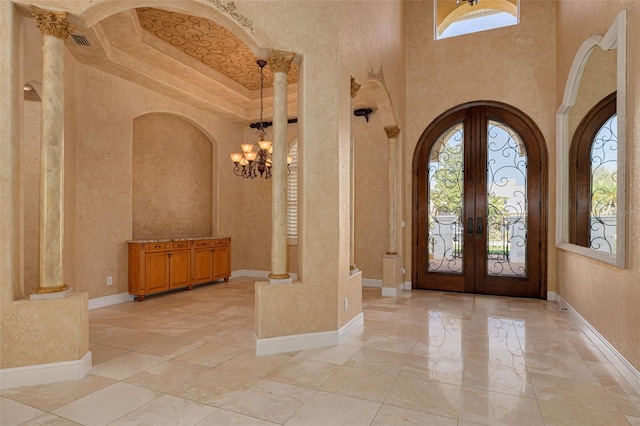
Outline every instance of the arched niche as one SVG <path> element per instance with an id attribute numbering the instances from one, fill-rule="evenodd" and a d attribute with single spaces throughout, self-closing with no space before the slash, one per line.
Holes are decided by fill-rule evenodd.
<path id="1" fill-rule="evenodd" d="M 594 35 L 585 40 L 576 53 L 566 84 L 562 103 L 556 113 L 557 130 L 556 135 L 558 145 L 557 156 L 557 197 L 556 244 L 559 248 L 622 268 L 626 267 L 626 90 L 626 11 L 622 10 L 618 15 L 605 35 Z M 599 57 L 598 50 L 606 51 L 615 51 L 615 88 L 617 92 L 616 108 L 617 112 L 617 165 L 617 208 L 616 225 L 617 233 L 615 253 L 607 253 L 571 243 L 569 236 L 570 227 L 569 220 L 571 208 L 570 203 L 570 169 L 569 165 L 572 135 L 577 123 L 576 109 L 587 111 L 594 105 L 583 106 L 577 103 L 579 92 L 590 89 L 586 85 L 593 85 L 593 71 L 584 72 L 589 68 L 592 56 Z M 603 82 L 608 81 L 610 72 L 603 70 Z M 600 100 L 595 95 L 594 100 Z"/>
<path id="2" fill-rule="evenodd" d="M 370 79 L 362 85 L 354 99 L 354 109 L 370 108 L 374 111 L 366 118 L 362 116 L 353 117 L 354 166 L 353 170 L 354 190 L 354 261 L 363 274 L 364 279 L 382 280 L 384 273 L 384 265 L 380 260 L 386 253 L 389 242 L 389 186 L 389 141 L 384 129 L 397 126 L 395 112 L 386 88 L 378 80 Z M 399 181 L 400 148 L 396 146 L 396 181 Z M 400 228 L 398 223 L 396 235 L 400 234 Z M 398 200 L 395 205 L 400 205 Z"/>
<path id="3" fill-rule="evenodd" d="M 133 119 L 132 158 L 132 235 L 134 239 L 153 238 L 168 236 L 182 237 L 209 236 L 215 233 L 214 225 L 217 208 L 214 203 L 217 184 L 216 157 L 217 148 L 211 138 L 189 120 L 174 114 L 154 112 L 139 116 Z"/>
<path id="4" fill-rule="evenodd" d="M 372 79 L 366 81 L 359 90 L 354 99 L 354 109 L 365 108 L 373 108 L 377 114 L 381 116 L 380 120 L 381 120 L 383 127 L 390 127 L 397 126 L 397 121 L 392 103 L 388 93 L 386 89 L 380 81 Z"/>

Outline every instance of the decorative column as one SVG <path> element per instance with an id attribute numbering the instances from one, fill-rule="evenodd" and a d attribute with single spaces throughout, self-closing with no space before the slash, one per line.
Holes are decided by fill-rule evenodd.
<path id="1" fill-rule="evenodd" d="M 388 232 L 387 255 L 397 255 L 397 235 L 396 231 L 397 215 L 396 197 L 397 187 L 396 177 L 397 163 L 397 140 L 400 130 L 397 126 L 384 128 L 388 139 Z"/>
<path id="2" fill-rule="evenodd" d="M 351 275 L 356 274 L 359 270 L 355 262 L 355 180 L 355 158 L 354 149 L 355 145 L 353 120 L 355 115 L 351 114 L 350 139 L 350 165 L 351 169 L 350 176 L 350 271 Z M 361 86 L 353 76 L 351 78 L 351 111 L 353 111 L 354 100 Z"/>
<path id="3" fill-rule="evenodd" d="M 402 289 L 402 262 L 401 258 L 398 254 L 397 221 L 397 182 L 398 178 L 397 169 L 397 139 L 401 130 L 396 126 L 384 127 L 388 140 L 388 231 L 387 252 L 383 259 L 383 282 L 382 295 L 395 297 Z"/>
<path id="4" fill-rule="evenodd" d="M 270 284 L 291 283 L 292 281 L 287 271 L 286 219 L 287 191 L 287 126 L 288 122 L 287 105 L 287 76 L 295 53 L 272 50 L 268 62 L 273 74 L 274 106 L 273 120 L 272 189 L 272 233 L 271 256 L 271 272 L 269 276 Z"/>
<path id="5" fill-rule="evenodd" d="M 73 29 L 67 20 L 67 12 L 52 12 L 32 6 L 32 13 L 43 36 L 43 71 L 41 105 L 42 111 L 40 185 L 40 240 L 39 263 L 39 287 L 36 293 L 55 293 L 67 290 L 67 286 L 63 281 L 63 270 L 64 214 L 63 173 L 64 90 L 63 83 L 63 53 L 64 43 Z"/>

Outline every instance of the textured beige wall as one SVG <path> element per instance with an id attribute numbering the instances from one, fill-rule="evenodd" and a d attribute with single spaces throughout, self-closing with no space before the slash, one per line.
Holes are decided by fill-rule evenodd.
<path id="1" fill-rule="evenodd" d="M 405 211 L 407 222 L 405 230 L 405 253 L 411 253 L 412 175 L 411 166 L 416 145 L 421 134 L 436 117 L 450 108 L 470 101 L 491 100 L 504 102 L 520 109 L 538 125 L 546 141 L 548 154 L 548 211 L 553 212 L 555 208 L 555 149 L 555 54 L 555 2 L 548 0 L 521 2 L 520 25 L 435 41 L 433 39 L 433 3 L 429 1 L 411 1 L 406 3 L 407 73 L 407 121 L 405 160 Z M 556 291 L 555 268 L 555 214 L 548 214 L 548 269 L 547 290 Z M 411 262 L 407 261 L 406 281 L 411 279 Z"/>
<path id="2" fill-rule="evenodd" d="M 572 137 L 577 127 L 585 116 L 597 103 L 616 90 L 617 72 L 616 64 L 617 50 L 613 50 L 605 51 L 598 47 L 592 50 L 580 80 L 579 90 L 574 103 L 569 112 L 569 135 Z"/>
<path id="3" fill-rule="evenodd" d="M 0 301 L 3 319 L 6 306 L 12 303 L 14 298 L 22 296 L 21 245 L 21 211 L 19 170 L 20 140 L 22 132 L 22 116 L 23 80 L 20 58 L 21 20 L 19 13 L 10 2 L 0 2 L 0 73 L 1 77 L 0 82 L 0 157 L 0 239 L 6 247 L 0 251 Z"/>
<path id="4" fill-rule="evenodd" d="M 23 235 L 24 279 L 23 292 L 15 298 L 35 293 L 38 287 L 39 243 L 39 226 L 40 150 L 41 103 L 34 101 L 24 101 L 24 128 L 21 158 L 21 172 L 23 199 L 23 220 L 24 228 Z"/>
<path id="5" fill-rule="evenodd" d="M 202 111 L 87 66 L 78 63 L 76 81 L 82 92 L 77 101 L 78 136 L 76 146 L 76 180 L 75 185 L 77 201 L 76 214 L 77 231 L 76 246 L 78 254 L 75 266 L 76 272 L 77 288 L 86 289 L 93 298 L 127 291 L 127 254 L 125 241 L 133 238 L 133 151 L 134 119 L 152 111 L 183 117 L 215 143 L 219 141 L 230 144 L 242 140 L 241 128 Z M 215 183 L 219 176 L 214 176 L 212 187 L 211 203 L 233 211 L 235 201 L 232 196 L 237 187 L 234 180 Z M 233 224 L 218 217 L 214 210 L 210 219 L 213 233 L 233 236 L 232 263 L 242 240 L 236 239 Z M 229 158 L 213 150 L 211 157 L 216 165 L 215 170 L 222 170 L 218 162 Z M 106 276 L 113 276 L 113 286 L 106 286 Z M 220 174 L 220 179 L 226 179 L 227 174 Z"/>
<path id="6" fill-rule="evenodd" d="M 200 130 L 181 118 L 167 114 L 150 113 L 134 119 L 133 130 L 133 239 L 169 236 L 212 236 L 212 143 Z"/>
<path id="7" fill-rule="evenodd" d="M 17 301 L 3 307 L 1 328 L 2 352 L 0 358 L 0 368 L 9 368 L 76 360 L 82 358 L 88 351 L 89 341 L 88 299 L 87 293 L 76 292 L 65 298 L 33 301 L 27 300 Z"/>
<path id="8" fill-rule="evenodd" d="M 640 144 L 635 143 L 640 137 L 640 84 L 635 77 L 640 73 L 640 45 L 634 41 L 640 39 L 640 3 L 634 0 L 601 2 L 564 0 L 558 3 L 557 16 L 558 35 L 557 46 L 557 105 L 561 103 L 568 74 L 576 52 L 582 43 L 592 34 L 605 34 L 620 10 L 627 9 L 627 123 L 626 127 L 627 155 L 627 231 L 627 269 L 623 270 L 571 253 L 558 250 L 558 293 L 607 339 L 636 369 L 640 369 L 640 330 L 637 326 L 640 322 L 640 271 L 640 248 L 632 242 L 640 238 L 640 180 Z"/>
<path id="9" fill-rule="evenodd" d="M 302 227 L 297 246 L 301 284 L 281 286 L 256 286 L 256 333 L 260 338 L 337 329 L 338 317 L 337 307 L 338 281 L 348 277 L 348 270 L 339 265 L 342 240 L 339 231 L 339 223 L 344 214 L 339 205 L 338 194 L 342 181 L 338 167 L 338 97 L 336 88 L 341 86 L 336 65 L 338 61 L 338 10 L 325 2 L 288 2 L 272 1 L 266 9 L 260 1 L 246 4 L 263 9 L 263 13 L 255 19 L 256 34 L 264 44 L 303 55 L 300 71 L 300 114 L 304 120 L 299 125 L 300 184 L 303 189 L 300 195 L 299 218 Z M 314 37 L 299 37 L 298 34 L 314 34 Z M 276 21 L 283 25 L 274 26 L 269 23 Z M 270 315 L 268 311 L 278 312 L 278 316 Z"/>
<path id="10" fill-rule="evenodd" d="M 382 259 L 386 252 L 388 236 L 388 142 L 380 114 L 375 112 L 369 118 L 369 122 L 365 121 L 364 117 L 354 117 L 354 135 L 355 183 L 355 263 L 362 272 L 363 278 L 382 280 Z"/>

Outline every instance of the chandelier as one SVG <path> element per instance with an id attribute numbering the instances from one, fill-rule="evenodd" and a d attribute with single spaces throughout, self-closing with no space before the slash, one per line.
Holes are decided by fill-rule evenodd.
<path id="1" fill-rule="evenodd" d="M 264 67 L 267 63 L 265 60 L 259 59 L 256 64 L 260 67 L 260 120 L 257 126 L 258 141 L 253 144 L 249 143 L 241 144 L 242 153 L 234 153 L 230 154 L 231 159 L 234 164 L 233 170 L 235 175 L 245 178 L 253 179 L 259 176 L 265 179 L 271 178 L 272 157 L 273 149 L 272 142 L 264 140 L 266 134 L 265 129 L 269 124 L 263 121 L 263 92 L 264 80 L 263 71 Z M 287 155 L 287 164 L 289 165 L 292 161 L 292 157 Z"/>
<path id="2" fill-rule="evenodd" d="M 474 6 L 473 5 L 478 3 L 479 0 L 456 0 L 456 4 L 459 5 L 462 1 L 462 3 L 467 2 L 468 2 L 470 6 Z"/>

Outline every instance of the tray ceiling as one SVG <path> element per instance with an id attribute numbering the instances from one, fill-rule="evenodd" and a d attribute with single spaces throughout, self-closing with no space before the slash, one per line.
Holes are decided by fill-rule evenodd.
<path id="1" fill-rule="evenodd" d="M 260 79 L 259 68 L 256 64 L 258 57 L 238 38 L 233 33 L 222 26 L 205 18 L 154 8 L 137 8 L 136 12 L 141 28 L 161 40 L 227 77 L 249 90 L 257 90 L 260 86 Z M 298 77 L 298 67 L 293 63 L 288 76 L 288 83 L 293 84 L 297 83 Z M 265 88 L 272 87 L 273 79 L 270 68 L 266 67 L 264 71 L 265 77 Z"/>

